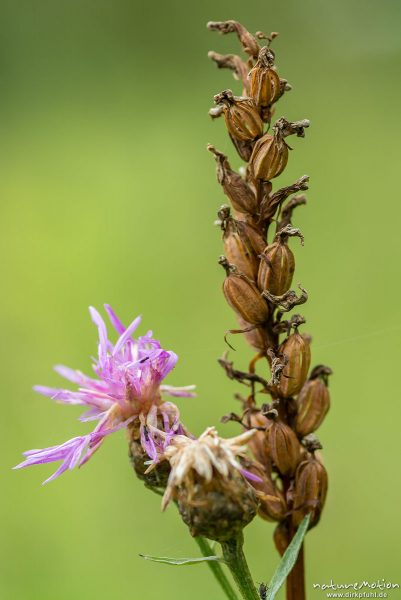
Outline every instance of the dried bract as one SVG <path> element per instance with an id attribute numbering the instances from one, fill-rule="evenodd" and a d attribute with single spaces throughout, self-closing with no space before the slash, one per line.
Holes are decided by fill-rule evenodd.
<path id="1" fill-rule="evenodd" d="M 212 145 L 208 145 L 208 150 L 214 155 L 217 165 L 217 178 L 222 187 L 225 194 L 229 198 L 234 209 L 242 213 L 250 213 L 257 212 L 258 208 L 258 201 L 253 191 L 240 175 L 236 172 L 232 170 L 226 156 L 217 150 Z"/>
<path id="2" fill-rule="evenodd" d="M 259 53 L 260 47 L 255 38 L 244 26 L 238 22 L 233 20 L 227 20 L 229 21 L 217 22 L 207 22 L 207 28 L 212 31 L 217 31 L 222 34 L 225 34 L 235 32 L 237 35 L 245 52 L 250 56 L 257 59 Z"/>

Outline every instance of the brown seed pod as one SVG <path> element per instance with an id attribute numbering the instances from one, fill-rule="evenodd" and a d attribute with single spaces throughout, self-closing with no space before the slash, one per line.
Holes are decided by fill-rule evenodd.
<path id="1" fill-rule="evenodd" d="M 278 75 L 274 68 L 274 62 L 275 56 L 273 51 L 268 47 L 263 47 L 260 51 L 257 63 L 249 73 L 251 96 L 256 106 L 260 108 L 266 108 L 271 106 L 281 95 L 281 83 Z"/>
<path id="2" fill-rule="evenodd" d="M 282 521 L 286 516 L 288 509 L 283 495 L 281 491 L 277 486 L 268 472 L 258 461 L 246 461 L 242 463 L 246 470 L 259 478 L 261 481 L 250 481 L 251 485 L 256 491 L 256 496 L 259 502 L 258 513 L 263 519 L 270 521 Z"/>
<path id="3" fill-rule="evenodd" d="M 318 523 L 326 499 L 328 484 L 328 478 L 326 469 L 313 454 L 309 459 L 302 462 L 298 467 L 295 480 L 294 509 L 292 519 L 295 526 L 298 526 L 307 513 L 311 513 L 310 528 Z"/>
<path id="4" fill-rule="evenodd" d="M 295 259 L 293 253 L 287 243 L 288 237 L 296 235 L 301 236 L 301 241 L 304 242 L 299 229 L 287 227 L 278 232 L 273 243 L 267 246 L 262 253 L 258 274 L 258 286 L 261 291 L 267 291 L 273 295 L 280 296 L 290 289 L 295 268 Z"/>
<path id="5" fill-rule="evenodd" d="M 262 135 L 263 131 L 263 123 L 255 106 L 252 100 L 244 97 L 235 97 L 231 90 L 225 90 L 214 97 L 216 104 L 221 105 L 223 110 L 224 115 L 227 128 L 231 136 L 241 141 L 250 141 Z"/>
<path id="6" fill-rule="evenodd" d="M 273 129 L 274 133 L 272 134 L 267 133 L 255 143 L 250 162 L 254 175 L 257 179 L 270 180 L 281 174 L 288 162 L 288 152 L 289 148 L 284 139 L 286 137 L 295 133 L 299 137 L 304 137 L 304 128 L 309 126 L 309 121 L 305 120 L 297 122 L 290 122 L 285 119 L 281 118 L 276 123 Z"/>
<path id="7" fill-rule="evenodd" d="M 258 201 L 254 193 L 250 187 L 238 173 L 232 170 L 226 156 L 217 150 L 212 145 L 208 145 L 208 150 L 214 155 L 217 165 L 217 178 L 222 187 L 224 192 L 231 202 L 234 209 L 241 213 L 257 214 L 258 210 Z"/>
<path id="8" fill-rule="evenodd" d="M 278 391 L 281 396 L 285 398 L 295 395 L 300 391 L 307 377 L 311 359 L 310 344 L 309 339 L 296 331 L 283 341 L 279 348 L 279 353 L 287 357 L 287 363 L 283 371 L 278 387 Z"/>
<path id="9" fill-rule="evenodd" d="M 250 161 L 253 172 L 256 178 L 264 180 L 270 180 L 282 173 L 288 162 L 288 147 L 283 139 L 274 135 L 267 133 L 258 140 L 255 144 Z"/>
<path id="10" fill-rule="evenodd" d="M 237 271 L 233 266 L 228 263 L 227 259 L 223 255 L 218 262 L 226 269 L 227 276 L 223 284 L 223 291 L 226 299 L 229 304 L 237 314 L 239 316 L 252 325 L 262 324 L 266 321 L 269 315 L 269 309 L 267 304 L 261 295 L 255 284 L 245 276 Z"/>
<path id="11" fill-rule="evenodd" d="M 301 448 L 298 440 L 293 430 L 287 425 L 278 419 L 278 414 L 276 410 L 272 409 L 267 412 L 266 416 L 273 421 L 266 432 L 268 448 L 273 462 L 282 475 L 290 475 L 294 473 L 300 461 L 300 454 Z"/>
<path id="12" fill-rule="evenodd" d="M 224 248 L 225 254 L 230 263 L 236 266 L 238 270 L 254 281 L 256 281 L 260 261 L 259 256 L 263 250 L 265 243 L 263 238 L 257 230 L 251 225 L 245 222 L 236 220 L 228 216 L 222 220 Z M 221 218 L 222 214 L 227 214 L 227 207 L 222 207 L 217 215 Z"/>
<path id="13" fill-rule="evenodd" d="M 304 383 L 304 384 L 296 399 L 297 407 L 297 414 L 295 420 L 295 427 L 299 436 L 303 437 L 313 432 L 319 428 L 325 417 L 330 407 L 330 396 L 329 391 L 325 383 L 319 378 L 310 379 Z"/>

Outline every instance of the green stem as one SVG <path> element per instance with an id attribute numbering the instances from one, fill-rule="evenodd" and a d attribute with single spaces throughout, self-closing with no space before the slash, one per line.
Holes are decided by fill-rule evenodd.
<path id="1" fill-rule="evenodd" d="M 229 600 L 238 600 L 236 593 L 232 587 L 223 570 L 221 566 L 218 562 L 212 561 L 208 561 L 207 564 L 210 569 L 224 592 L 226 596 Z M 214 552 L 209 543 L 205 538 L 201 537 L 196 537 L 194 538 L 198 545 L 201 551 L 202 555 L 206 557 L 211 556 L 215 553 Z"/>
<path id="2" fill-rule="evenodd" d="M 231 572 L 240 592 L 244 600 L 260 600 L 260 597 L 255 587 L 242 549 L 243 545 L 243 535 L 242 531 L 237 537 L 222 543 L 223 556 Z"/>

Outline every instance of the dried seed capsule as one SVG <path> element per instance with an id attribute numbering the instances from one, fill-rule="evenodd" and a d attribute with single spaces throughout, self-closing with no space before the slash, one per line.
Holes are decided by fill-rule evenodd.
<path id="1" fill-rule="evenodd" d="M 288 147 L 284 140 L 279 136 L 273 135 L 267 133 L 258 140 L 255 144 L 250 161 L 254 176 L 259 179 L 266 180 L 270 180 L 280 175 L 286 166 L 288 161 Z"/>
<path id="2" fill-rule="evenodd" d="M 256 286 L 247 277 L 236 271 L 235 267 L 229 264 L 225 257 L 221 257 L 219 261 L 226 270 L 227 276 L 223 284 L 223 291 L 226 299 L 229 304 L 237 314 L 239 316 L 252 325 L 262 324 L 266 321 L 269 315 L 269 308 Z"/>
<path id="3" fill-rule="evenodd" d="M 307 513 L 311 513 L 311 517 L 310 528 L 318 523 L 326 499 L 328 484 L 328 478 L 326 469 L 314 455 L 302 462 L 297 469 L 295 481 L 294 509 L 292 518 L 295 526 L 298 526 Z"/>
<path id="4" fill-rule="evenodd" d="M 254 175 L 257 179 L 270 180 L 281 174 L 287 164 L 288 158 L 288 146 L 285 141 L 284 138 L 295 133 L 298 137 L 304 137 L 304 128 L 309 126 L 309 121 L 305 120 L 297 122 L 290 122 L 285 119 L 281 118 L 276 123 L 273 129 L 273 135 L 267 133 L 256 142 L 252 154 L 250 162 Z"/>
<path id="5" fill-rule="evenodd" d="M 288 509 L 284 497 L 282 493 L 266 469 L 258 461 L 244 461 L 243 465 L 247 472 L 257 476 L 260 481 L 251 481 L 252 486 L 256 491 L 256 495 L 259 501 L 258 514 L 264 519 L 270 521 L 282 521 L 286 516 Z"/>
<path id="6" fill-rule="evenodd" d="M 224 250 L 229 262 L 236 266 L 238 270 L 254 281 L 256 281 L 259 265 L 259 257 L 265 245 L 265 241 L 258 231 L 251 225 L 242 221 L 237 221 L 229 216 L 229 207 L 223 206 L 217 214 L 221 219 L 223 232 Z"/>
<path id="7" fill-rule="evenodd" d="M 290 289 L 295 268 L 295 259 L 293 253 L 289 247 L 287 242 L 289 236 L 299 235 L 303 243 L 303 238 L 299 230 L 291 227 L 286 227 L 278 232 L 273 243 L 267 246 L 262 253 L 258 274 L 258 285 L 261 291 L 266 290 L 273 295 L 280 296 Z"/>
<path id="8" fill-rule="evenodd" d="M 296 331 L 285 339 L 279 348 L 279 353 L 285 356 L 288 362 L 283 370 L 278 387 L 278 393 L 284 398 L 295 395 L 300 391 L 306 379 L 310 364 L 311 359 L 310 346 L 311 341 Z"/>
<path id="9" fill-rule="evenodd" d="M 253 191 L 240 175 L 236 172 L 232 170 L 226 156 L 217 150 L 210 144 L 207 149 L 214 154 L 217 165 L 217 176 L 218 182 L 222 185 L 224 193 L 226 194 L 235 210 L 241 213 L 257 214 L 258 210 L 258 201 Z"/>
<path id="10" fill-rule="evenodd" d="M 311 377 L 306 381 L 296 399 L 297 407 L 297 413 L 295 421 L 295 427 L 298 434 L 303 437 L 315 431 L 322 423 L 330 407 L 330 396 L 328 388 L 325 382 L 318 376 L 313 376 L 313 371 Z"/>
<path id="11" fill-rule="evenodd" d="M 272 422 L 266 433 L 269 452 L 273 462 L 282 475 L 290 475 L 294 473 L 300 461 L 300 445 L 296 436 L 292 429 L 287 425 L 278 419 L 278 414 L 276 410 L 272 409 L 265 414 Z"/>
<path id="12" fill-rule="evenodd" d="M 253 140 L 263 134 L 263 123 L 252 100 L 242 97 L 235 97 L 231 90 L 225 90 L 214 97 L 216 104 L 221 105 L 223 110 L 224 115 L 227 128 L 230 134 L 236 139 L 243 141 Z"/>
<path id="13" fill-rule="evenodd" d="M 280 79 L 277 73 L 274 69 L 274 62 L 275 56 L 273 51 L 268 47 L 264 47 L 260 51 L 257 63 L 249 73 L 251 94 L 256 106 L 263 108 L 271 106 L 281 96 L 281 86 Z"/>

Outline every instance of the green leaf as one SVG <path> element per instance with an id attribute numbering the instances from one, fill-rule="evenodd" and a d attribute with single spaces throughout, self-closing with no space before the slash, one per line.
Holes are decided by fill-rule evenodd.
<path id="1" fill-rule="evenodd" d="M 200 563 L 205 562 L 211 562 L 211 561 L 224 563 L 225 561 L 221 558 L 217 556 L 211 556 L 195 558 L 180 558 L 162 557 L 158 557 L 140 554 L 140 556 L 146 560 L 150 560 L 150 561 L 178 566 L 191 565 Z"/>
<path id="2" fill-rule="evenodd" d="M 284 554 L 270 582 L 268 589 L 268 600 L 274 600 L 279 590 L 285 581 L 288 575 L 292 569 L 297 559 L 303 540 L 308 529 L 310 518 L 310 513 L 303 520 L 299 526 L 296 533 Z"/>

